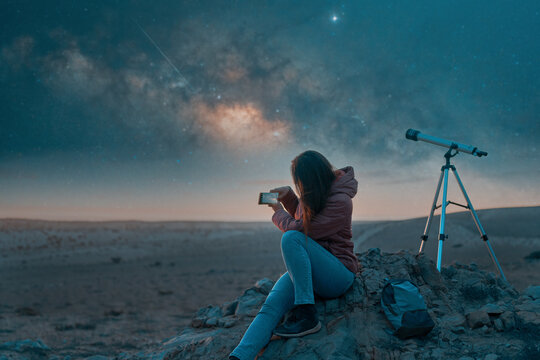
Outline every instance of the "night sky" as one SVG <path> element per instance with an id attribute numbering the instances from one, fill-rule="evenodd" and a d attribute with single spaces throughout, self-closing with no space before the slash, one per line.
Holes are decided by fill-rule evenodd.
<path id="1" fill-rule="evenodd" d="M 461 153 L 453 160 L 476 208 L 540 205 L 539 119 L 540 107 L 540 2 L 534 1 L 388 1 L 16 1 L 0 1 L 0 217 L 81 220 L 199 220 L 270 221 L 272 208 L 257 205 L 258 192 L 293 183 L 290 174 L 291 159 L 309 148 L 323 153 L 335 167 L 353 166 L 360 186 L 354 201 L 353 220 L 409 218 L 428 215 L 446 149 L 404 139 L 407 128 L 416 128 L 424 133 L 479 147 L 490 155 L 480 158 Z M 455 181 L 450 177 L 449 200 L 463 202 Z"/>

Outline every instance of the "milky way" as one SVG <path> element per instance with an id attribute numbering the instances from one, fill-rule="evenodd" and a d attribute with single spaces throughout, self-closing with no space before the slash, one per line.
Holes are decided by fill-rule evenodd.
<path id="1" fill-rule="evenodd" d="M 257 193 L 279 185 L 292 185 L 289 169 L 291 159 L 308 148 L 320 151 L 337 167 L 353 165 L 360 183 L 355 203 L 355 219 L 421 216 L 429 207 L 445 150 L 404 139 L 408 128 L 483 148 L 490 156 L 480 159 L 462 153 L 454 160 L 477 208 L 540 204 L 538 144 L 540 138 L 539 111 L 540 7 L 536 1 L 523 1 L 519 8 L 508 2 L 492 1 L 437 3 L 430 1 L 407 2 L 309 1 L 292 2 L 216 1 L 91 1 L 47 3 L 28 1 L 1 4 L 0 83 L 2 105 L 0 153 L 0 216 L 97 219 L 103 218 L 268 220 L 269 210 L 256 206 Z"/>

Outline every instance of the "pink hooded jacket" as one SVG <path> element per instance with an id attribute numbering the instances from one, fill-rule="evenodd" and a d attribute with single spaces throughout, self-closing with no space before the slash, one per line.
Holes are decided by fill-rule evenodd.
<path id="1" fill-rule="evenodd" d="M 340 260 L 348 269 L 354 273 L 358 272 L 358 261 L 353 249 L 354 245 L 352 241 L 352 199 L 357 193 L 358 182 L 354 177 L 354 171 L 351 165 L 335 171 L 337 177 L 332 184 L 327 202 L 324 208 L 311 219 L 311 227 L 308 235 Z M 302 206 L 298 206 L 300 201 L 294 192 L 290 190 L 281 201 L 286 211 L 282 209 L 275 211 L 272 217 L 273 222 L 281 231 L 296 230 L 303 233 Z"/>

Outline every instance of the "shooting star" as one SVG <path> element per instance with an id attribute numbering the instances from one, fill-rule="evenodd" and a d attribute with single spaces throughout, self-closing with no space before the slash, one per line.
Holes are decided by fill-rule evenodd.
<path id="1" fill-rule="evenodd" d="M 193 93 L 195 93 L 195 92 L 193 88 L 187 79 L 172 62 L 152 38 L 139 24 L 136 20 L 132 18 L 132 20 L 159 52 L 178 75 L 179 76 L 181 81 L 187 84 L 187 88 Z"/>

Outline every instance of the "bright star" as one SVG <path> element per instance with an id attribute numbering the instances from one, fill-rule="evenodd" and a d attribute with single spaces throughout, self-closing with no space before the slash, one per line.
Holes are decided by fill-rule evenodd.
<path id="1" fill-rule="evenodd" d="M 335 23 L 336 22 L 339 20 L 338 16 L 334 14 L 333 16 L 332 14 L 331 21 Z"/>

